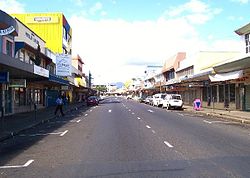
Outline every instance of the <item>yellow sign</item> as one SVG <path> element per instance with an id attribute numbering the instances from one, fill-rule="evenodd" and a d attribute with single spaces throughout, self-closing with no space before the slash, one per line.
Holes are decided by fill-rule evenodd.
<path id="1" fill-rule="evenodd" d="M 38 23 L 58 23 L 59 21 L 58 17 L 54 16 L 34 16 L 30 17 L 32 16 L 27 16 L 25 19 L 26 23 L 34 24 L 35 22 L 35 24 Z"/>

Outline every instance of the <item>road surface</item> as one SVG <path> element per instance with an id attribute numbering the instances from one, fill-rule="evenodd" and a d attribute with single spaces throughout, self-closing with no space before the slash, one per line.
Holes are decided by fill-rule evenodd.
<path id="1" fill-rule="evenodd" d="M 26 177 L 50 177 L 57 178 L 80 177 L 102 177 L 106 178 L 129 177 L 220 177 L 250 177 L 250 129 L 228 121 L 220 120 L 216 118 L 209 118 L 190 114 L 183 111 L 168 111 L 164 109 L 154 107 L 118 97 L 110 97 L 101 102 L 99 106 L 89 107 L 75 111 L 63 117 L 57 118 L 49 122 L 24 132 L 14 138 L 1 143 L 0 152 L 0 177 Z"/>

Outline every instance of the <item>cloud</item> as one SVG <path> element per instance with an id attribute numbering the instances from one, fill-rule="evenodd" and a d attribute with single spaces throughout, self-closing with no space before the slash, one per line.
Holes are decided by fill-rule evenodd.
<path id="1" fill-rule="evenodd" d="M 17 0 L 1 0 L 0 2 L 0 6 L 1 10 L 2 10 L 7 13 L 9 14 L 14 13 L 21 13 L 25 12 L 25 5 L 21 3 L 16 1 Z"/>
<path id="2" fill-rule="evenodd" d="M 104 19 L 97 21 L 93 21 L 83 17 L 74 16 L 69 20 L 73 30 L 73 51 L 80 54 L 83 57 L 84 61 L 89 67 L 94 75 L 99 75 L 103 76 L 103 81 L 107 80 L 116 81 L 124 81 L 132 77 L 137 77 L 134 75 L 143 75 L 146 65 L 151 64 L 156 64 L 160 65 L 163 64 L 165 59 L 179 51 L 192 51 L 205 44 L 200 43 L 196 30 L 184 20 L 179 19 L 171 20 L 159 19 L 155 21 L 139 21 L 129 22 L 121 19 L 113 20 Z"/>
<path id="3" fill-rule="evenodd" d="M 228 18 L 227 16 L 228 20 L 233 21 L 240 21 L 244 20 L 244 17 L 240 16 L 239 17 L 235 16 L 228 16 Z"/>
<path id="4" fill-rule="evenodd" d="M 185 18 L 189 23 L 196 24 L 203 24 L 212 19 L 215 15 L 219 14 L 222 10 L 222 9 L 217 8 L 213 9 L 207 4 L 199 0 L 190 0 L 190 1 L 186 3 L 176 7 L 172 7 L 165 11 L 163 15 L 163 17 L 170 18 Z"/>
<path id="5" fill-rule="evenodd" d="M 78 6 L 83 6 L 84 0 L 70 0 Z"/>
<path id="6" fill-rule="evenodd" d="M 98 2 L 97 3 L 96 2 L 94 6 L 90 8 L 89 12 L 91 15 L 95 15 L 97 13 L 95 12 L 101 11 L 103 7 L 102 3 Z"/>
<path id="7" fill-rule="evenodd" d="M 250 0 L 231 0 L 232 2 L 236 2 L 242 4 L 248 4 L 250 1 Z"/>

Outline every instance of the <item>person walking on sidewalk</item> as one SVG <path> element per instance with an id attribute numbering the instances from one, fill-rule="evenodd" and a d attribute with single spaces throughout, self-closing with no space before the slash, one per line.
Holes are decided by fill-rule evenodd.
<path id="1" fill-rule="evenodd" d="M 56 100 L 56 104 L 57 104 L 55 112 L 55 115 L 57 115 L 57 111 L 60 110 L 61 115 L 64 116 L 63 109 L 63 100 L 61 95 L 60 94 Z"/>

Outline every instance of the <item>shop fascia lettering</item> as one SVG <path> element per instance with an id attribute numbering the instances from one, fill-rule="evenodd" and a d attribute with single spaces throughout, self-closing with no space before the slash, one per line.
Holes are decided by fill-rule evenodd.
<path id="1" fill-rule="evenodd" d="M 0 30 L 0 36 L 2 36 L 10 34 L 15 31 L 15 28 L 12 26 L 9 27 L 5 29 Z"/>

